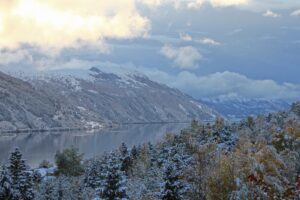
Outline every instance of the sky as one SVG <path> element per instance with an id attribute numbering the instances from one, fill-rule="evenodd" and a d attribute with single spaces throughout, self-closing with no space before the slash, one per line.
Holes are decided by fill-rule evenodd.
<path id="1" fill-rule="evenodd" d="M 296 100 L 300 98 L 300 0 L 112 0 L 108 1 L 86 0 L 0 0 L 0 70 L 7 72 L 41 73 L 66 70 L 74 72 L 96 66 L 105 71 L 120 72 L 128 72 L 137 71 L 146 75 L 154 80 L 180 90 L 198 99 L 205 98 L 254 98 Z"/>

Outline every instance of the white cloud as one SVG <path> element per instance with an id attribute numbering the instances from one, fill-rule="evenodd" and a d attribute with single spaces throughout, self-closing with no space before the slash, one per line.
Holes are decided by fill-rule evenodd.
<path id="1" fill-rule="evenodd" d="M 137 9 L 135 0 L 111 0 L 107 1 L 89 0 L 10 0 L 8 1 L 0 1 L 0 48 L 17 48 L 21 43 L 26 43 L 47 48 L 61 48 L 73 46 L 79 41 L 84 41 L 92 43 L 96 42 L 104 38 L 130 38 L 142 36 L 150 29 L 150 24 L 147 18 L 141 16 Z"/>
<path id="2" fill-rule="evenodd" d="M 102 70 L 102 71 L 116 73 L 120 75 L 123 74 L 139 72 L 146 75 L 153 80 L 167 85 L 171 87 L 176 88 L 196 98 L 217 98 L 231 96 L 235 96 L 245 98 L 279 99 L 283 99 L 294 100 L 299 99 L 300 93 L 300 85 L 289 83 L 280 84 L 272 80 L 261 80 L 251 79 L 241 74 L 227 71 L 214 73 L 202 76 L 200 76 L 188 71 L 183 71 L 177 74 L 173 75 L 155 68 L 138 67 L 130 63 L 124 64 L 117 64 L 109 62 L 92 61 L 76 59 L 72 59 L 64 62 L 59 62 L 55 64 L 55 60 L 48 62 L 48 66 L 44 66 L 46 70 L 65 69 L 87 69 L 92 66 L 96 66 Z M 172 52 L 168 55 L 173 56 Z M 63 67 L 56 67 L 61 66 Z"/>
<path id="3" fill-rule="evenodd" d="M 197 49 L 191 46 L 182 47 L 178 48 L 169 45 L 165 45 L 161 50 L 160 53 L 166 57 L 173 60 L 174 64 L 180 68 L 183 69 L 194 69 L 198 68 L 197 62 L 201 60 L 202 58 L 202 56 Z"/>
<path id="4" fill-rule="evenodd" d="M 270 10 L 268 10 L 262 15 L 266 17 L 271 17 L 276 18 L 281 17 L 281 15 Z"/>
<path id="5" fill-rule="evenodd" d="M 231 6 L 246 5 L 251 1 L 249 0 L 210 0 L 211 4 L 216 7 L 224 7 Z"/>
<path id="6" fill-rule="evenodd" d="M 161 5 L 162 4 L 162 0 L 136 0 L 139 2 L 143 3 L 148 6 L 151 7 L 156 7 Z"/>
<path id="7" fill-rule="evenodd" d="M 167 5 L 171 5 L 175 8 L 177 9 L 181 8 L 192 9 L 197 9 L 201 8 L 204 4 L 209 4 L 214 7 L 240 7 L 244 9 L 248 9 L 249 10 L 262 12 L 267 9 L 274 9 L 278 10 L 283 9 L 294 9 L 299 7 L 299 0 L 287 0 L 289 1 L 283 0 L 275 0 L 277 1 L 271 0 L 136 0 L 137 2 L 142 3 L 149 6 L 150 7 L 155 7 Z"/>
<path id="8" fill-rule="evenodd" d="M 255 11 L 258 11 L 262 12 L 268 9 L 281 10 L 287 10 L 292 9 L 299 8 L 299 0 L 250 0 L 248 4 L 245 8 L 248 9 Z"/>
<path id="9" fill-rule="evenodd" d="M 6 65 L 10 64 L 19 63 L 24 60 L 27 60 L 27 62 L 30 61 L 28 62 L 32 61 L 32 57 L 30 53 L 26 50 L 18 49 L 20 50 L 4 51 L 0 51 L 0 65 Z"/>
<path id="10" fill-rule="evenodd" d="M 193 40 L 192 36 L 188 35 L 190 34 L 180 33 L 180 39 L 184 41 L 192 41 Z"/>
<path id="11" fill-rule="evenodd" d="M 211 39 L 213 38 L 209 38 L 205 37 L 207 38 L 203 38 L 197 41 L 198 42 L 202 44 L 213 45 L 213 46 L 217 46 L 221 45 L 221 43 L 216 41 L 217 40 Z"/>
<path id="12" fill-rule="evenodd" d="M 205 2 L 205 0 L 189 0 L 187 3 L 187 8 L 192 9 L 197 9 L 201 7 Z"/>
<path id="13" fill-rule="evenodd" d="M 181 8 L 194 9 L 199 9 L 203 4 L 207 3 L 213 6 L 214 7 L 224 7 L 235 6 L 246 5 L 251 1 L 249 0 L 137 0 L 137 1 L 142 3 L 151 7 L 158 6 L 166 5 L 169 4 L 173 5 L 173 7 L 177 9 Z"/>
<path id="14" fill-rule="evenodd" d="M 53 70 L 72 69 L 72 70 L 77 69 L 88 69 L 97 64 L 97 61 L 92 61 L 84 60 L 73 58 L 71 60 L 65 61 L 58 61 L 55 59 L 48 58 L 44 58 L 44 59 L 37 60 L 34 65 L 35 65 L 35 67 L 38 71 Z"/>
<path id="15" fill-rule="evenodd" d="M 291 16 L 300 16 L 300 9 L 298 10 L 297 10 L 291 13 Z"/>
<path id="16" fill-rule="evenodd" d="M 191 35 L 184 33 L 180 33 L 180 39 L 184 41 L 189 42 L 194 41 L 198 43 L 208 45 L 217 46 L 221 45 L 221 43 L 211 38 L 207 37 L 202 38 L 197 40 L 192 37 Z"/>
<path id="17" fill-rule="evenodd" d="M 232 94 L 245 98 L 252 98 L 275 99 L 295 99 L 299 98 L 300 94 L 300 85 L 297 85 L 289 83 L 279 84 L 272 80 L 259 80 L 251 79 L 243 75 L 236 73 L 227 71 L 223 72 L 214 73 L 206 76 L 197 76 L 196 74 L 186 71 L 181 72 L 177 75 L 171 75 L 167 73 L 160 71 L 156 70 L 152 70 L 145 73 L 154 80 L 155 80 L 181 90 L 196 98 L 215 98 L 225 96 Z"/>

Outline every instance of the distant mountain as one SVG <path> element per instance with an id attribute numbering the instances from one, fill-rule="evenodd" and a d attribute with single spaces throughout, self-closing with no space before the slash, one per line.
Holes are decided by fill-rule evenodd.
<path id="1" fill-rule="evenodd" d="M 219 114 L 212 109 L 175 89 L 170 88 L 152 81 L 145 76 L 137 73 L 133 74 L 119 75 L 111 73 L 106 73 L 96 68 L 91 68 L 88 72 L 86 76 L 82 77 L 66 75 L 55 75 L 40 76 L 33 78 L 27 78 L 23 80 L 1 73 L 0 78 L 0 129 L 29 128 L 36 128 L 101 126 L 106 123 L 132 123 L 155 122 L 178 122 L 189 121 L 193 119 L 209 120 L 213 119 Z"/>
<path id="2" fill-rule="evenodd" d="M 203 99 L 198 102 L 200 102 L 205 104 L 211 107 L 227 118 L 234 121 L 242 119 L 247 117 L 248 116 L 254 116 L 256 115 L 269 113 L 281 111 L 288 109 L 291 105 L 287 102 L 282 100 L 273 100 L 253 99 L 231 98 L 225 99 L 219 98 L 215 98 L 217 99 Z"/>

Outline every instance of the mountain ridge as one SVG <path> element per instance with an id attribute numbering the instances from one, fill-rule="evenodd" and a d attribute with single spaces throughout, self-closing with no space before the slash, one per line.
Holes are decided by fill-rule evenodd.
<path id="1" fill-rule="evenodd" d="M 291 105 L 291 103 L 283 100 L 276 100 L 258 99 L 236 98 L 215 98 L 211 99 L 202 99 L 198 101 L 211 107 L 217 111 L 228 119 L 234 121 L 238 121 L 245 118 L 249 116 L 254 116 L 267 113 L 270 113 L 282 111 L 288 109 Z"/>
<path id="2" fill-rule="evenodd" d="M 22 80 L 2 73 L 0 75 L 0 97 L 2 100 L 0 104 L 0 129 L 4 130 L 25 129 L 68 127 L 101 127 L 105 124 L 116 123 L 138 123 L 165 122 L 175 122 L 190 121 L 193 119 L 208 120 L 212 120 L 219 114 L 215 111 L 207 106 L 198 102 L 190 96 L 184 94 L 178 90 L 167 87 L 151 80 L 147 77 L 139 74 L 131 74 L 122 76 L 112 73 L 104 72 L 94 66 L 88 72 L 86 78 L 65 75 L 57 76 L 52 75 L 32 77 L 23 77 Z"/>

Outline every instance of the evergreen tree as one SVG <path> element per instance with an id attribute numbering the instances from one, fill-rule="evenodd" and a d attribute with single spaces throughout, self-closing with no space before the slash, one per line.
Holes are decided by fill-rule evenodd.
<path id="1" fill-rule="evenodd" d="M 14 190 L 13 199 L 24 200 L 29 200 L 34 199 L 33 184 L 31 175 L 27 170 L 27 168 L 25 162 L 22 158 L 22 154 L 17 147 L 14 152 L 11 153 L 9 167 L 8 165 L 9 174 L 11 178 L 12 182 L 12 186 Z"/>
<path id="2" fill-rule="evenodd" d="M 178 163 L 174 162 L 170 162 L 166 167 L 164 173 L 163 181 L 164 179 L 161 190 L 161 195 L 160 195 L 162 200 L 179 200 L 184 199 L 183 196 L 187 191 L 187 188 L 180 178 L 181 172 L 181 170 L 175 165 L 178 165 Z"/>
<path id="3" fill-rule="evenodd" d="M 20 178 L 24 175 L 24 171 L 26 171 L 26 167 L 25 162 L 22 158 L 22 155 L 18 148 L 17 147 L 13 153 L 12 151 L 10 158 L 9 157 L 10 162 L 8 167 L 10 175 L 12 180 L 12 184 L 16 186 L 17 184 L 18 186 L 19 182 Z"/>
<path id="4" fill-rule="evenodd" d="M 84 181 L 86 186 L 89 187 L 95 188 L 99 186 L 100 181 L 102 164 L 99 160 L 93 159 L 88 162 L 86 167 L 85 168 L 85 177 Z"/>
<path id="5" fill-rule="evenodd" d="M 293 112 L 300 117 L 300 102 L 294 102 L 291 107 L 291 111 Z"/>
<path id="6" fill-rule="evenodd" d="M 41 183 L 43 178 L 40 172 L 36 170 L 34 170 L 32 174 L 32 179 L 35 185 L 36 184 L 37 185 Z"/>
<path id="7" fill-rule="evenodd" d="M 20 177 L 19 184 L 19 190 L 21 195 L 21 199 L 24 200 L 30 200 L 34 199 L 33 184 L 33 182 L 32 177 L 30 173 L 26 171 L 24 171 L 22 176 Z"/>
<path id="8" fill-rule="evenodd" d="M 194 131 L 195 129 L 196 131 L 199 126 L 199 122 L 198 121 L 194 119 L 194 121 L 193 119 L 191 123 L 191 127 Z"/>
<path id="9" fill-rule="evenodd" d="M 105 168 L 104 180 L 101 182 L 101 186 L 98 190 L 100 198 L 107 200 L 125 200 L 127 199 L 126 188 L 126 178 L 122 170 L 121 171 L 121 166 L 117 161 L 116 157 L 113 153 L 109 159 L 108 158 L 106 169 Z"/>
<path id="10" fill-rule="evenodd" d="M 12 200 L 13 194 L 12 182 L 10 177 L 7 172 L 7 171 L 3 166 L 3 168 L 0 175 L 0 199 L 3 200 Z"/>
<path id="11" fill-rule="evenodd" d="M 122 143 L 122 144 L 119 149 L 121 156 L 121 170 L 125 172 L 128 176 L 128 173 L 131 167 L 132 163 L 132 159 L 128 149 L 125 143 Z"/>
<path id="12" fill-rule="evenodd" d="M 157 163 L 157 152 L 155 148 L 152 143 L 149 142 L 148 145 L 150 157 L 151 163 L 150 163 L 152 167 L 154 164 L 155 163 Z"/>
<path id="13" fill-rule="evenodd" d="M 125 143 L 123 142 L 119 148 L 119 150 L 121 154 L 122 157 L 126 156 L 127 154 L 128 156 L 128 149 Z"/>
<path id="14" fill-rule="evenodd" d="M 137 159 L 139 153 L 136 146 L 134 145 L 131 150 L 131 158 L 135 160 Z"/>

